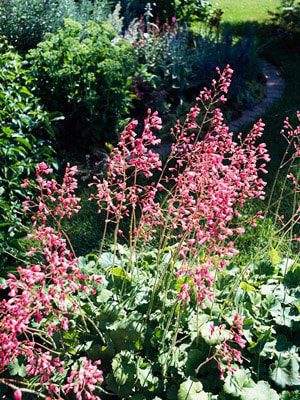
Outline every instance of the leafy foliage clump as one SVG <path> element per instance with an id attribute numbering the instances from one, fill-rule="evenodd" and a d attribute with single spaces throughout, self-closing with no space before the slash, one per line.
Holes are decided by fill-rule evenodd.
<path id="1" fill-rule="evenodd" d="M 153 19 L 162 23 L 170 21 L 175 17 L 183 22 L 202 21 L 208 21 L 215 11 L 215 7 L 208 1 L 204 0 L 190 1 L 192 0 L 167 0 L 169 1 L 161 0 L 121 0 L 120 2 L 122 10 L 122 14 L 124 17 L 126 26 L 135 18 L 139 18 L 144 14 L 145 10 L 149 17 L 155 17 Z M 114 0 L 114 4 L 116 4 L 117 0 Z"/>
<path id="2" fill-rule="evenodd" d="M 297 0 L 281 0 L 281 5 L 277 12 L 273 14 L 273 20 L 275 24 L 279 27 L 283 35 L 288 38 L 292 40 L 293 43 L 298 44 L 300 39 L 300 2 Z"/>
<path id="3" fill-rule="evenodd" d="M 79 259 L 82 272 L 91 274 L 100 273 L 106 277 L 93 302 L 85 309 L 99 323 L 106 342 L 96 341 L 89 343 L 87 352 L 92 359 L 101 358 L 103 367 L 109 371 L 104 382 L 107 389 L 121 399 L 145 398 L 192 399 L 197 395 L 201 399 L 279 400 L 279 392 L 284 389 L 294 392 L 283 392 L 282 399 L 298 399 L 296 389 L 300 386 L 299 373 L 299 344 L 297 338 L 299 331 L 298 289 L 290 285 L 284 275 L 293 276 L 295 285 L 300 266 L 293 260 L 284 259 L 277 252 L 276 259 L 266 254 L 255 260 L 257 265 L 231 265 L 219 275 L 216 284 L 214 301 L 207 310 L 198 310 L 193 301 L 181 308 L 176 299 L 179 289 L 179 283 L 169 270 L 154 297 L 152 288 L 156 285 L 157 250 L 153 249 L 136 256 L 136 268 L 130 271 L 130 253 L 126 246 L 119 246 L 116 255 L 112 252 L 104 252 L 101 256 L 91 255 Z M 207 361 L 213 350 L 225 337 L 216 332 L 212 337 L 210 330 L 211 325 L 218 326 L 225 321 L 232 321 L 228 307 L 235 307 L 244 317 L 244 330 L 248 345 L 243 351 L 243 366 L 239 367 L 222 382 L 214 359 Z M 165 249 L 161 264 L 162 269 L 168 265 L 172 269 L 172 249 Z M 251 268 L 250 276 L 247 268 Z M 148 304 L 152 304 L 151 312 Z"/>
<path id="4" fill-rule="evenodd" d="M 216 8 L 209 1 L 205 0 L 178 0 L 176 6 L 176 15 L 181 22 L 187 23 L 203 21 L 208 23 L 216 11 Z"/>
<path id="5" fill-rule="evenodd" d="M 65 18 L 72 18 L 81 22 L 85 22 L 92 20 L 99 22 L 107 18 L 109 11 L 109 7 L 105 0 L 98 0 L 94 1 L 88 0 L 82 0 L 78 1 L 74 0 L 3 0 L 0 4 L 0 17 L 1 21 L 0 30 L 0 34 L 5 35 L 11 45 L 22 51 L 25 51 L 36 46 L 42 39 L 45 33 L 50 32 L 54 32 L 62 25 Z"/>
<path id="6" fill-rule="evenodd" d="M 130 90 L 132 85 L 132 78 L 135 68 L 135 58 L 132 46 L 129 42 L 121 39 L 108 23 L 98 24 L 90 21 L 86 26 L 70 19 L 65 21 L 64 27 L 60 28 L 57 34 L 48 34 L 43 42 L 39 43 L 36 49 L 31 50 L 28 57 L 31 67 L 30 71 L 34 78 L 38 87 L 38 92 L 48 110 L 58 110 L 64 114 L 65 120 L 63 135 L 69 134 L 69 138 L 72 142 L 83 147 L 95 143 L 100 144 L 115 137 L 116 128 L 130 106 L 133 96 Z M 67 140 L 63 137 L 58 139 Z"/>
<path id="7" fill-rule="evenodd" d="M 33 89 L 32 78 L 25 68 L 22 60 L 5 41 L 0 42 L 0 138 L 0 241 L 0 249 L 2 256 L 1 264 L 5 263 L 6 258 L 2 251 L 8 252 L 17 246 L 16 238 L 24 234 L 22 227 L 22 208 L 21 201 L 25 199 L 26 192 L 22 190 L 21 185 L 24 179 L 29 177 L 34 170 L 36 163 L 43 159 L 52 162 L 53 151 L 47 142 L 45 132 L 50 130 L 49 122 L 51 118 L 41 107 L 39 99 L 32 93 Z M 44 137 L 40 132 L 44 131 Z"/>

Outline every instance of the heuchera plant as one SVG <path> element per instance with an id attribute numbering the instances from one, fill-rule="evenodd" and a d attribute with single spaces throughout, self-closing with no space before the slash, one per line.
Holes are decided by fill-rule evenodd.
<path id="1" fill-rule="evenodd" d="M 154 132 L 161 130 L 161 120 L 156 112 L 149 110 L 141 134 L 137 133 L 137 121 L 131 121 L 122 133 L 117 147 L 113 149 L 104 178 L 95 178 L 96 193 L 91 197 L 98 202 L 99 211 L 106 214 L 102 245 L 110 225 L 114 231 L 114 256 L 120 239 L 127 241 L 130 253 L 129 268 L 138 268 L 136 254 L 152 244 L 157 247 L 157 271 L 148 310 L 150 316 L 155 295 L 159 290 L 168 292 L 168 287 L 163 287 L 165 274 L 170 273 L 178 280 L 177 302 L 181 313 L 188 303 L 201 310 L 209 307 L 214 298 L 214 286 L 219 272 L 227 266 L 231 257 L 237 253 L 233 238 L 246 230 L 239 222 L 242 208 L 247 200 L 257 198 L 263 199 L 265 183 L 261 176 L 266 173 L 266 163 L 269 159 L 265 144 L 259 143 L 264 125 L 260 119 L 246 136 L 238 135 L 237 141 L 223 121 L 223 115 L 217 104 L 225 102 L 233 71 L 227 66 L 223 72 L 217 70 L 219 78 L 213 81 L 211 89 L 204 88 L 183 122 L 178 121 L 172 132 L 174 140 L 164 165 L 155 149 L 161 142 Z M 71 354 L 64 352 L 63 337 L 71 325 L 77 329 L 83 323 L 86 331 L 93 323 L 81 308 L 81 300 L 90 301 L 89 295 L 96 294 L 102 277 L 82 274 L 69 241 L 62 228 L 62 221 L 80 210 L 79 199 L 75 194 L 77 183 L 75 178 L 76 168 L 68 165 L 61 185 L 49 177 L 52 171 L 45 162 L 37 166 L 37 181 L 40 192 L 36 199 L 26 198 L 25 211 L 34 210 L 32 220 L 33 230 L 29 237 L 33 244 L 27 255 L 31 261 L 18 268 L 17 274 L 10 274 L 1 288 L 8 293 L 0 305 L 1 316 L 0 329 L 0 368 L 4 373 L 9 364 L 21 357 L 25 360 L 27 380 L 20 382 L 1 377 L 0 382 L 9 386 L 14 390 L 15 399 L 21 399 L 24 391 L 49 399 L 63 399 L 73 392 L 77 399 L 99 400 L 98 389 L 104 380 L 99 361 L 93 362 L 84 356 L 74 363 Z M 235 371 L 235 365 L 243 361 L 240 349 L 247 345 L 243 333 L 243 318 L 236 310 L 232 310 L 232 319 L 209 324 L 209 337 L 220 339 L 212 342 L 208 358 L 197 368 L 214 359 L 222 377 Z M 294 131 L 286 120 L 287 138 L 298 146 L 299 127 Z M 161 262 L 166 247 L 173 250 L 170 262 Z M 121 230 L 123 219 L 129 221 L 129 233 Z M 26 383 L 33 377 L 35 383 L 31 386 Z M 27 179 L 23 186 L 32 185 Z M 99 328 L 93 327 L 101 335 Z"/>
<path id="2" fill-rule="evenodd" d="M 32 218 L 33 230 L 29 237 L 34 244 L 27 254 L 31 261 L 24 266 L 17 269 L 17 274 L 8 274 L 8 278 L 0 289 L 8 291 L 7 298 L 0 303 L 1 318 L 0 329 L 0 368 L 2 372 L 21 355 L 26 361 L 26 377 L 36 377 L 37 395 L 45 397 L 41 392 L 48 393 L 49 398 L 60 398 L 71 391 L 75 393 L 77 399 L 100 399 L 94 393 L 96 386 L 103 382 L 102 371 L 98 369 L 99 361 L 93 364 L 88 360 L 84 358 L 77 364 L 76 369 L 71 369 L 68 360 L 54 337 L 55 333 L 61 335 L 63 331 L 68 331 L 70 319 L 74 320 L 74 316 L 79 315 L 84 319 L 78 302 L 75 295 L 83 291 L 87 296 L 95 290 L 92 286 L 101 282 L 100 277 L 89 277 L 82 274 L 77 266 L 77 260 L 69 249 L 61 227 L 63 217 L 69 218 L 80 210 L 79 199 L 74 193 L 78 183 L 74 177 L 77 168 L 68 166 L 61 186 L 53 179 L 48 179 L 48 175 L 53 172 L 44 161 L 37 166 L 36 174 L 40 193 L 36 200 L 28 198 L 24 203 L 25 211 L 33 210 L 34 214 Z M 22 392 L 36 392 L 27 388 L 16 389 L 16 382 L 4 378 L 0 380 L 15 390 L 15 399 L 22 399 Z M 58 372 L 67 382 L 62 386 L 53 379 L 53 375 Z M 30 183 L 27 179 L 22 186 L 27 187 Z"/>
<path id="3" fill-rule="evenodd" d="M 242 234 L 245 228 L 238 225 L 239 211 L 247 199 L 259 198 L 263 200 L 265 183 L 259 175 L 267 172 L 265 168 L 269 157 L 264 143 L 257 144 L 263 133 L 264 125 L 260 119 L 247 136 L 238 135 L 238 142 L 234 141 L 233 134 L 223 122 L 223 114 L 216 104 L 225 102 L 233 71 L 227 66 L 222 73 L 218 68 L 219 80 L 212 83 L 212 89 L 205 88 L 197 98 L 198 102 L 189 112 L 184 122 L 178 122 L 172 132 L 174 139 L 167 161 L 163 168 L 158 154 L 152 148 L 160 143 L 153 131 L 161 129 L 161 121 L 156 112 L 148 111 L 142 134 L 138 136 L 135 130 L 137 122 L 133 120 L 123 131 L 117 147 L 113 150 L 108 166 L 106 179 L 96 179 L 97 194 L 93 196 L 98 202 L 99 210 L 106 212 L 106 224 L 115 223 L 115 243 L 118 243 L 118 235 L 125 235 L 120 229 L 121 221 L 128 216 L 130 220 L 129 244 L 132 255 L 137 251 L 138 244 L 146 245 L 156 238 L 160 238 L 158 249 L 157 280 L 153 292 L 159 290 L 162 279 L 167 270 L 161 270 L 159 261 L 166 245 L 173 245 L 173 260 L 179 260 L 176 274 L 182 282 L 179 299 L 182 303 L 194 301 L 202 308 L 206 307 L 207 300 L 213 300 L 216 274 L 230 263 L 228 259 L 237 253 L 232 238 L 235 234 Z M 216 360 L 223 378 L 225 370 L 233 371 L 231 364 L 235 362 L 241 362 L 241 353 L 229 345 L 231 341 L 244 348 L 246 342 L 242 338 L 242 318 L 235 313 L 230 338 L 219 345 L 212 357 Z M 159 177 L 154 183 L 151 178 L 156 172 L 161 172 Z M 221 332 L 226 326 L 222 325 L 217 328 Z M 211 327 L 212 334 L 215 328 Z"/>

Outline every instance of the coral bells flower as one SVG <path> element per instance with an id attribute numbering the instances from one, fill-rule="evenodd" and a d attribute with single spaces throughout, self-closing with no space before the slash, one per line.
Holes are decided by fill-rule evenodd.
<path id="1" fill-rule="evenodd" d="M 107 222 L 113 222 L 117 224 L 132 211 L 138 210 L 142 215 L 143 223 L 143 227 L 133 231 L 142 233 L 147 231 L 146 224 L 150 227 L 158 225 L 161 214 L 159 202 L 155 199 L 157 190 L 152 184 L 146 185 L 145 181 L 153 176 L 153 171 L 159 171 L 162 165 L 159 154 L 153 151 L 153 147 L 157 146 L 161 142 L 152 131 L 161 129 L 161 120 L 158 116 L 157 111 L 153 113 L 148 109 L 148 115 L 144 122 L 144 128 L 142 134 L 138 135 L 135 130 L 137 126 L 137 121 L 131 121 L 126 127 L 122 133 L 117 147 L 113 149 L 111 157 L 108 164 L 107 175 L 106 179 L 100 180 L 95 178 L 96 182 L 97 194 L 90 196 L 96 199 L 99 207 L 99 212 L 105 210 L 107 217 Z M 143 179 L 143 184 L 139 184 L 140 179 Z"/>
<path id="2" fill-rule="evenodd" d="M 52 172 L 45 163 L 39 163 L 36 173 L 40 192 L 36 202 L 30 199 L 26 199 L 26 208 L 35 212 L 33 219 L 33 231 L 27 236 L 35 242 L 35 246 L 30 249 L 28 256 L 32 258 L 32 263 L 22 267 L 17 267 L 17 274 L 8 274 L 7 279 L 0 288 L 8 290 L 8 299 L 1 300 L 0 307 L 0 369 L 4 369 L 19 356 L 23 357 L 26 364 L 27 377 L 36 377 L 41 385 L 50 395 L 54 393 L 59 396 L 59 389 L 51 380 L 57 371 L 61 373 L 64 371 L 64 363 L 58 355 L 54 357 L 49 346 L 49 338 L 55 330 L 68 330 L 69 315 L 79 313 L 79 306 L 75 295 L 79 292 L 84 293 L 90 293 L 94 290 L 87 281 L 87 276 L 82 274 L 78 266 L 78 261 L 68 248 L 67 241 L 60 228 L 62 219 L 79 211 L 79 201 L 74 192 L 77 187 L 77 182 L 75 178 L 76 168 L 67 165 L 66 172 L 61 186 L 55 180 L 44 177 Z M 91 283 L 96 284 L 100 279 L 91 277 Z M 16 390 L 14 398 L 20 397 L 20 393 Z M 44 339 L 47 343 L 47 351 L 44 344 Z"/>
<path id="3" fill-rule="evenodd" d="M 53 169 L 49 168 L 48 165 L 44 162 L 40 162 L 42 163 L 39 163 L 37 167 L 37 171 L 44 174 L 49 174 L 53 172 Z"/>
<path id="4" fill-rule="evenodd" d="M 62 374 L 64 370 L 63 367 L 63 362 L 57 357 L 53 358 L 51 354 L 48 352 L 43 353 L 39 348 L 37 354 L 33 354 L 27 358 L 28 364 L 26 367 L 26 371 L 28 376 L 39 376 L 41 384 L 49 382 L 52 375 L 55 371 L 57 371 Z"/>
<path id="5" fill-rule="evenodd" d="M 32 207 L 34 205 L 38 208 L 37 217 L 42 217 L 44 222 L 52 215 L 61 219 L 65 217 L 70 218 L 73 213 L 79 212 L 80 208 L 79 204 L 80 200 L 74 193 L 77 188 L 77 181 L 74 177 L 77 172 L 77 167 L 71 167 L 67 164 L 63 180 L 62 185 L 58 185 L 57 181 L 44 178 L 44 175 L 47 175 L 53 171 L 44 163 L 40 163 L 36 171 L 37 177 L 37 181 L 42 192 L 35 204 L 31 204 Z M 25 204 L 28 205 L 28 200 Z M 47 202 L 44 202 L 46 198 Z"/>
<path id="6" fill-rule="evenodd" d="M 249 134 L 244 137 L 240 134 L 237 143 L 234 139 L 233 134 L 223 122 L 224 118 L 220 109 L 211 106 L 219 101 L 223 102 L 231 80 L 232 70 L 227 66 L 223 72 L 218 70 L 219 79 L 213 82 L 212 89 L 203 89 L 198 98 L 199 104 L 192 108 L 182 125 L 179 121 L 173 131 L 175 142 L 172 147 L 171 157 L 176 160 L 175 166 L 169 167 L 165 182 L 173 181 L 175 190 L 169 193 L 168 206 L 166 212 L 171 225 L 170 234 L 173 239 L 179 243 L 178 253 L 186 265 L 179 272 L 193 278 L 187 281 L 196 288 L 198 300 L 202 303 L 206 298 L 211 299 L 214 279 L 214 270 L 222 268 L 227 264 L 226 259 L 237 253 L 234 247 L 234 242 L 230 239 L 234 232 L 241 234 L 245 231 L 243 227 L 234 227 L 233 222 L 238 216 L 238 210 L 248 199 L 259 198 L 263 200 L 265 183 L 260 175 L 267 172 L 265 168 L 269 158 L 265 144 L 257 143 L 263 134 L 264 125 L 260 119 L 253 127 Z M 194 259 L 190 268 L 189 261 L 197 252 L 201 247 L 206 255 L 206 262 L 199 268 L 193 266 L 197 263 Z M 200 123 L 192 119 L 198 117 L 200 108 L 206 110 L 204 120 Z M 198 132 L 190 132 L 191 120 L 194 127 L 199 127 Z M 205 133 L 200 138 L 201 130 L 206 125 Z"/>
<path id="7" fill-rule="evenodd" d="M 294 147 L 296 151 L 294 155 L 295 158 L 300 156 L 300 125 L 296 126 L 296 128 L 293 128 L 288 117 L 287 117 L 284 122 L 284 127 L 281 133 L 289 143 L 291 143 Z M 298 120 L 299 123 L 300 121 L 300 111 L 298 111 L 296 115 Z"/>
<path id="8" fill-rule="evenodd" d="M 70 375 L 67 379 L 67 384 L 63 388 L 67 395 L 71 391 L 75 393 L 77 400 L 83 400 L 81 399 L 92 400 L 102 400 L 97 395 L 93 395 L 98 385 L 101 385 L 103 381 L 103 377 L 102 372 L 97 368 L 101 361 L 95 361 L 92 365 L 91 361 L 90 361 L 85 358 L 83 358 L 80 365 L 78 370 L 72 369 Z"/>
<path id="9" fill-rule="evenodd" d="M 239 209 L 246 201 L 256 198 L 264 199 L 265 194 L 264 189 L 266 184 L 261 176 L 266 172 L 266 163 L 270 160 L 264 143 L 259 143 L 264 129 L 264 124 L 260 119 L 246 136 L 240 134 L 237 141 L 224 122 L 223 114 L 217 104 L 225 102 L 233 71 L 228 64 L 222 72 L 217 68 L 218 79 L 213 81 L 211 88 L 204 88 L 197 98 L 197 103 L 191 108 L 183 122 L 178 121 L 171 131 L 174 139 L 167 162 L 162 171 L 159 155 L 151 149 L 160 143 L 153 131 L 161 128 L 161 121 L 156 113 L 148 112 L 141 135 L 136 134 L 137 121 L 131 121 L 123 132 L 117 147 L 113 150 L 105 179 L 100 180 L 96 179 L 97 194 L 93 196 L 98 201 L 99 211 L 106 210 L 107 223 L 112 222 L 116 224 L 116 234 L 121 220 L 126 217 L 130 217 L 133 225 L 130 234 L 134 243 L 141 239 L 149 242 L 156 234 L 168 237 L 168 242 L 177 243 L 177 253 L 184 267 L 179 267 L 178 274 L 187 280 L 190 289 L 183 286 L 179 293 L 180 300 L 186 301 L 191 299 L 190 293 L 196 291 L 196 296 L 202 308 L 206 299 L 212 300 L 215 272 L 229 264 L 227 259 L 237 254 L 232 238 L 235 233 L 240 234 L 244 233 L 244 227 L 235 225 L 239 215 Z M 139 185 L 139 178 L 150 179 L 155 171 L 161 171 L 160 177 L 156 183 L 147 181 Z M 205 261 L 196 258 L 200 250 L 205 254 Z M 165 200 L 161 203 L 157 200 L 160 195 Z"/>
<path id="10" fill-rule="evenodd" d="M 22 188 L 27 188 L 30 184 L 30 183 L 29 179 L 24 179 L 24 181 L 21 185 Z"/>
<path id="11" fill-rule="evenodd" d="M 231 331 L 233 335 L 233 341 L 239 345 L 239 347 L 244 348 L 246 344 L 246 342 L 243 338 L 242 330 L 243 326 L 243 317 L 240 315 L 235 311 L 233 311 L 234 320 L 231 328 Z"/>
<path id="12" fill-rule="evenodd" d="M 227 100 L 226 96 L 231 83 L 231 79 L 233 71 L 228 64 L 222 72 L 217 66 L 216 70 L 219 76 L 219 80 L 212 80 L 212 89 L 205 88 L 200 92 L 200 96 L 196 100 L 205 101 L 209 101 L 215 104 L 218 102 L 225 103 Z"/>
<path id="13" fill-rule="evenodd" d="M 217 363 L 221 375 L 221 379 L 224 379 L 224 375 L 226 371 L 232 373 L 236 371 L 232 364 L 238 362 L 236 363 L 242 364 L 243 362 L 242 358 L 241 351 L 232 346 L 236 345 L 240 347 L 240 348 L 244 348 L 246 344 L 242 330 L 243 326 L 243 318 L 235 310 L 233 313 L 233 322 L 230 328 L 229 334 L 230 332 L 229 338 L 224 340 L 216 346 L 216 351 L 213 357 Z M 225 330 L 226 326 L 224 325 L 219 326 L 221 336 L 221 330 Z"/>

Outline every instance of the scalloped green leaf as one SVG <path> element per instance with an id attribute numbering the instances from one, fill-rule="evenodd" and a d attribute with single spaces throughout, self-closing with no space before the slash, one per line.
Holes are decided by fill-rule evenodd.
<path id="1" fill-rule="evenodd" d="M 233 397 L 237 397 L 241 396 L 245 388 L 251 388 L 254 384 L 253 380 L 250 377 L 250 376 L 249 372 L 242 369 L 238 369 L 238 370 L 233 373 L 235 374 L 231 374 L 227 375 L 223 389 L 225 393 L 226 393 L 233 396 Z"/>
<path id="2" fill-rule="evenodd" d="M 208 400 L 209 398 L 207 393 L 203 391 L 203 386 L 200 381 L 189 379 L 187 381 L 183 382 L 180 386 L 178 393 L 178 400 Z"/>
<path id="3" fill-rule="evenodd" d="M 283 389 L 289 387 L 300 386 L 299 364 L 295 356 L 290 356 L 289 358 L 285 358 L 281 357 L 272 364 L 270 368 L 270 377 L 274 382 L 277 386 Z"/>
<path id="4" fill-rule="evenodd" d="M 246 388 L 243 390 L 243 394 L 241 396 L 241 400 L 279 400 L 279 396 L 275 390 L 271 388 L 269 384 L 264 381 L 260 381 L 251 388 Z"/>

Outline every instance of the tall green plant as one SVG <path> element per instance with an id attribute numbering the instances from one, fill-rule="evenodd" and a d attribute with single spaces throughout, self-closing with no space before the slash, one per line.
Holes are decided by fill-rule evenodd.
<path id="1" fill-rule="evenodd" d="M 25 193 L 21 187 L 24 178 L 29 178 L 37 162 L 43 159 L 53 162 L 53 151 L 46 138 L 50 136 L 44 133 L 50 129 L 49 121 L 51 117 L 42 109 L 39 99 L 32 93 L 33 87 L 32 78 L 25 68 L 22 60 L 8 44 L 2 40 L 0 44 L 0 162 L 0 238 L 1 266 L 5 264 L 6 257 L 18 247 L 17 238 L 24 234 L 22 227 L 22 202 L 25 198 Z"/>

